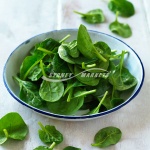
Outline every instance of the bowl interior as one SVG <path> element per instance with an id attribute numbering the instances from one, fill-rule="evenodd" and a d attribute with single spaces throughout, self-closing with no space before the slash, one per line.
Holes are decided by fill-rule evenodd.
<path id="1" fill-rule="evenodd" d="M 73 41 L 71 40 L 77 39 L 77 30 L 70 29 L 70 30 L 65 29 L 63 30 L 58 30 L 46 33 L 41 34 L 30 39 L 26 41 L 17 47 L 11 54 L 8 59 L 4 68 L 4 75 L 3 73 L 4 81 L 5 85 L 10 94 L 16 99 L 23 104 L 29 107 L 38 112 L 48 116 L 56 118 L 59 116 L 63 116 L 63 119 L 77 119 L 81 120 L 85 118 L 85 116 L 76 116 L 72 117 L 60 115 L 55 115 L 54 113 L 52 116 L 50 112 L 43 111 L 28 105 L 19 99 L 19 86 L 14 81 L 12 77 L 16 75 L 19 71 L 20 66 L 23 60 L 28 54 L 30 49 L 37 43 L 38 43 L 43 40 L 50 37 L 56 39 L 56 40 L 60 40 L 67 35 L 69 34 L 72 36 L 67 40 L 69 41 Z M 93 118 L 107 114 L 120 108 L 126 104 L 138 94 L 143 83 L 144 77 L 144 71 L 142 63 L 140 59 L 133 49 L 122 41 L 116 38 L 106 34 L 98 32 L 93 31 L 89 31 L 91 37 L 93 41 L 94 42 L 99 41 L 103 41 L 107 43 L 109 45 L 111 49 L 114 49 L 118 51 L 119 54 L 122 50 L 126 50 L 130 52 L 129 53 L 125 58 L 125 60 L 124 65 L 130 70 L 131 74 L 135 76 L 138 81 L 138 83 L 134 90 L 132 92 L 128 91 L 125 95 L 126 100 L 127 99 L 124 103 L 117 107 L 107 111 L 108 112 L 101 113 L 96 115 L 86 116 L 86 118 Z"/>

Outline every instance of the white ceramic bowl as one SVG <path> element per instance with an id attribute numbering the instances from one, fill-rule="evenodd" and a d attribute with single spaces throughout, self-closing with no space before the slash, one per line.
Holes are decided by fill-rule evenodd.
<path id="1" fill-rule="evenodd" d="M 19 71 L 20 66 L 24 58 L 25 58 L 29 51 L 35 44 L 40 42 L 45 39 L 50 37 L 59 40 L 66 36 L 66 35 L 70 34 L 72 36 L 68 39 L 71 41 L 75 39 L 77 39 L 77 35 L 78 29 L 65 29 L 61 30 L 57 30 L 41 34 L 33 37 L 29 39 L 21 44 L 11 53 L 6 62 L 3 73 L 3 77 L 4 83 L 8 91 L 12 96 L 15 99 L 20 103 L 26 107 L 35 111 L 42 115 L 53 118 L 62 120 L 73 121 L 82 121 L 97 118 L 104 115 L 109 114 L 119 109 L 128 103 L 137 96 L 143 84 L 144 78 L 144 68 L 142 63 L 139 57 L 135 51 L 132 48 L 122 41 L 110 35 L 103 33 L 89 30 L 89 33 L 93 41 L 103 41 L 107 43 L 110 47 L 111 49 L 115 49 L 119 51 L 125 50 L 129 51 L 129 55 L 127 61 L 125 61 L 125 65 L 136 78 L 138 81 L 138 83 L 135 88 L 132 92 L 126 95 L 126 101 L 118 106 L 114 108 L 97 114 L 81 116 L 69 116 L 56 114 L 46 111 L 39 109 L 29 105 L 21 100 L 18 95 L 19 95 L 19 87 L 13 79 L 12 76 L 15 76 Z"/>

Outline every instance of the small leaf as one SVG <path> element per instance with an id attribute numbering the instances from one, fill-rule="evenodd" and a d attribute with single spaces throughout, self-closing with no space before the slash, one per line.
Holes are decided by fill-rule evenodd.
<path id="1" fill-rule="evenodd" d="M 80 150 L 82 149 L 71 146 L 68 146 L 62 150 Z"/>
<path id="2" fill-rule="evenodd" d="M 43 80 L 42 84 L 41 85 L 39 90 L 39 94 L 43 100 L 50 102 L 54 102 L 59 100 L 62 96 L 64 91 L 64 85 L 61 81 L 59 82 L 51 82 Z"/>
<path id="3" fill-rule="evenodd" d="M 132 3 L 126 0 L 110 0 L 108 4 L 108 8 L 113 12 L 115 12 L 113 13 L 119 12 L 119 15 L 125 17 L 129 17 L 133 15 L 134 15 L 135 12 L 134 7 Z"/>
<path id="4" fill-rule="evenodd" d="M 120 130 L 121 129 L 119 129 L 115 127 L 109 126 L 111 127 L 107 127 L 102 129 L 97 132 L 94 138 L 94 143 L 90 145 L 97 147 L 103 148 L 108 147 L 108 146 L 113 145 L 117 143 L 118 143 L 121 138 L 122 134 Z"/>
<path id="5" fill-rule="evenodd" d="M 39 122 L 39 124 L 41 128 L 38 133 L 39 133 L 39 138 L 40 136 L 41 141 L 47 144 L 53 144 L 55 142 L 57 144 L 61 143 L 63 140 L 63 136 L 55 127 L 55 126 L 46 125 L 45 128 L 42 124 L 42 123 Z"/>
<path id="6" fill-rule="evenodd" d="M 109 25 L 109 29 L 114 33 L 122 37 L 127 38 L 131 36 L 132 35 L 132 31 L 129 25 L 127 24 L 122 23 L 118 22 L 117 18 L 116 16 L 116 20 Z"/>
<path id="7" fill-rule="evenodd" d="M 102 10 L 100 9 L 96 9 L 89 11 L 86 13 L 82 13 L 77 11 L 73 11 L 76 13 L 82 16 L 82 19 L 88 23 L 92 24 L 101 23 L 105 21 L 105 18 Z"/>
<path id="8" fill-rule="evenodd" d="M 17 113 L 16 112 L 12 112 L 10 113 L 9 113 L 4 116 L 0 119 L 0 144 L 2 144 L 9 138 L 17 140 L 23 140 L 26 136 L 28 132 L 28 128 L 21 116 Z"/>

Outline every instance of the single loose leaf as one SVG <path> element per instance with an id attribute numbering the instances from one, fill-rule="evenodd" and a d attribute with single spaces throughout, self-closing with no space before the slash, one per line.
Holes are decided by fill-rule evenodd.
<path id="1" fill-rule="evenodd" d="M 121 130 L 115 127 L 109 126 L 111 127 L 107 127 L 102 129 L 97 132 L 94 138 L 94 144 L 93 142 L 92 146 L 103 148 L 107 147 L 111 145 L 113 145 L 117 143 L 118 143 L 121 138 L 122 134 Z"/>
<path id="2" fill-rule="evenodd" d="M 71 146 L 68 146 L 62 150 L 80 150 L 82 149 Z"/>
<path id="3" fill-rule="evenodd" d="M 129 17 L 133 15 L 134 15 L 135 11 L 134 7 L 132 3 L 126 0 L 110 0 L 108 4 L 108 8 L 113 12 L 115 12 L 113 13 L 119 12 L 119 15 L 125 17 Z"/>
<path id="4" fill-rule="evenodd" d="M 63 140 L 63 135 L 54 127 L 56 126 L 47 125 L 45 126 L 44 127 L 40 121 L 39 124 L 41 128 L 38 132 L 39 134 L 39 138 L 40 136 L 41 141 L 47 144 L 51 144 L 55 142 L 57 144 L 61 143 Z"/>
<path id="5" fill-rule="evenodd" d="M 132 35 L 132 31 L 129 25 L 127 24 L 118 22 L 118 18 L 117 20 L 118 16 L 118 12 L 116 15 L 116 20 L 109 25 L 109 29 L 114 33 L 122 37 L 127 38 L 131 36 Z"/>
<path id="6" fill-rule="evenodd" d="M 28 128 L 21 116 L 17 113 L 16 112 L 12 112 L 10 113 L 9 113 L 4 116 L 0 119 L 0 144 L 2 144 L 10 138 L 13 139 L 17 140 L 21 140 L 25 139 L 26 136 L 28 132 Z"/>
<path id="7" fill-rule="evenodd" d="M 83 19 L 84 20 L 88 23 L 92 24 L 101 23 L 105 21 L 105 17 L 102 10 L 100 9 L 95 9 L 93 10 L 86 12 L 88 13 L 83 13 L 76 11 L 74 11 L 75 13 L 81 15 Z"/>

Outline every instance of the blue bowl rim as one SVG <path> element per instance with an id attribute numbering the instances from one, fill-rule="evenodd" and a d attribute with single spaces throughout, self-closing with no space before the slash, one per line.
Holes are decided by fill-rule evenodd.
<path id="1" fill-rule="evenodd" d="M 6 88 L 12 97 L 20 103 L 25 106 L 43 115 L 45 115 L 52 118 L 62 120 L 80 121 L 92 119 L 109 114 L 121 108 L 127 104 L 133 99 L 137 96 L 141 89 L 143 85 L 145 76 L 144 66 L 139 56 L 138 55 L 130 46 L 120 39 L 114 36 L 110 35 L 106 33 L 101 32 L 92 30 L 87 30 L 90 32 L 101 34 L 108 36 L 117 40 L 121 42 L 131 49 L 133 52 L 137 57 L 141 65 L 142 69 L 142 79 L 138 89 L 136 91 L 130 98 L 123 103 L 119 105 L 118 106 L 106 111 L 95 114 L 89 115 L 78 116 L 74 116 L 64 115 L 56 114 L 39 109 L 27 104 L 19 98 L 12 92 L 7 83 L 5 75 L 5 71 L 7 66 L 7 62 L 8 62 L 11 56 L 18 48 L 19 47 L 26 43 L 27 43 L 32 39 L 41 35 L 45 34 L 49 34 L 54 32 L 65 31 L 76 31 L 79 29 L 61 29 L 59 30 L 55 30 L 39 34 L 36 35 L 30 38 L 19 45 L 12 51 L 7 60 L 4 66 L 3 71 L 3 81 Z"/>

